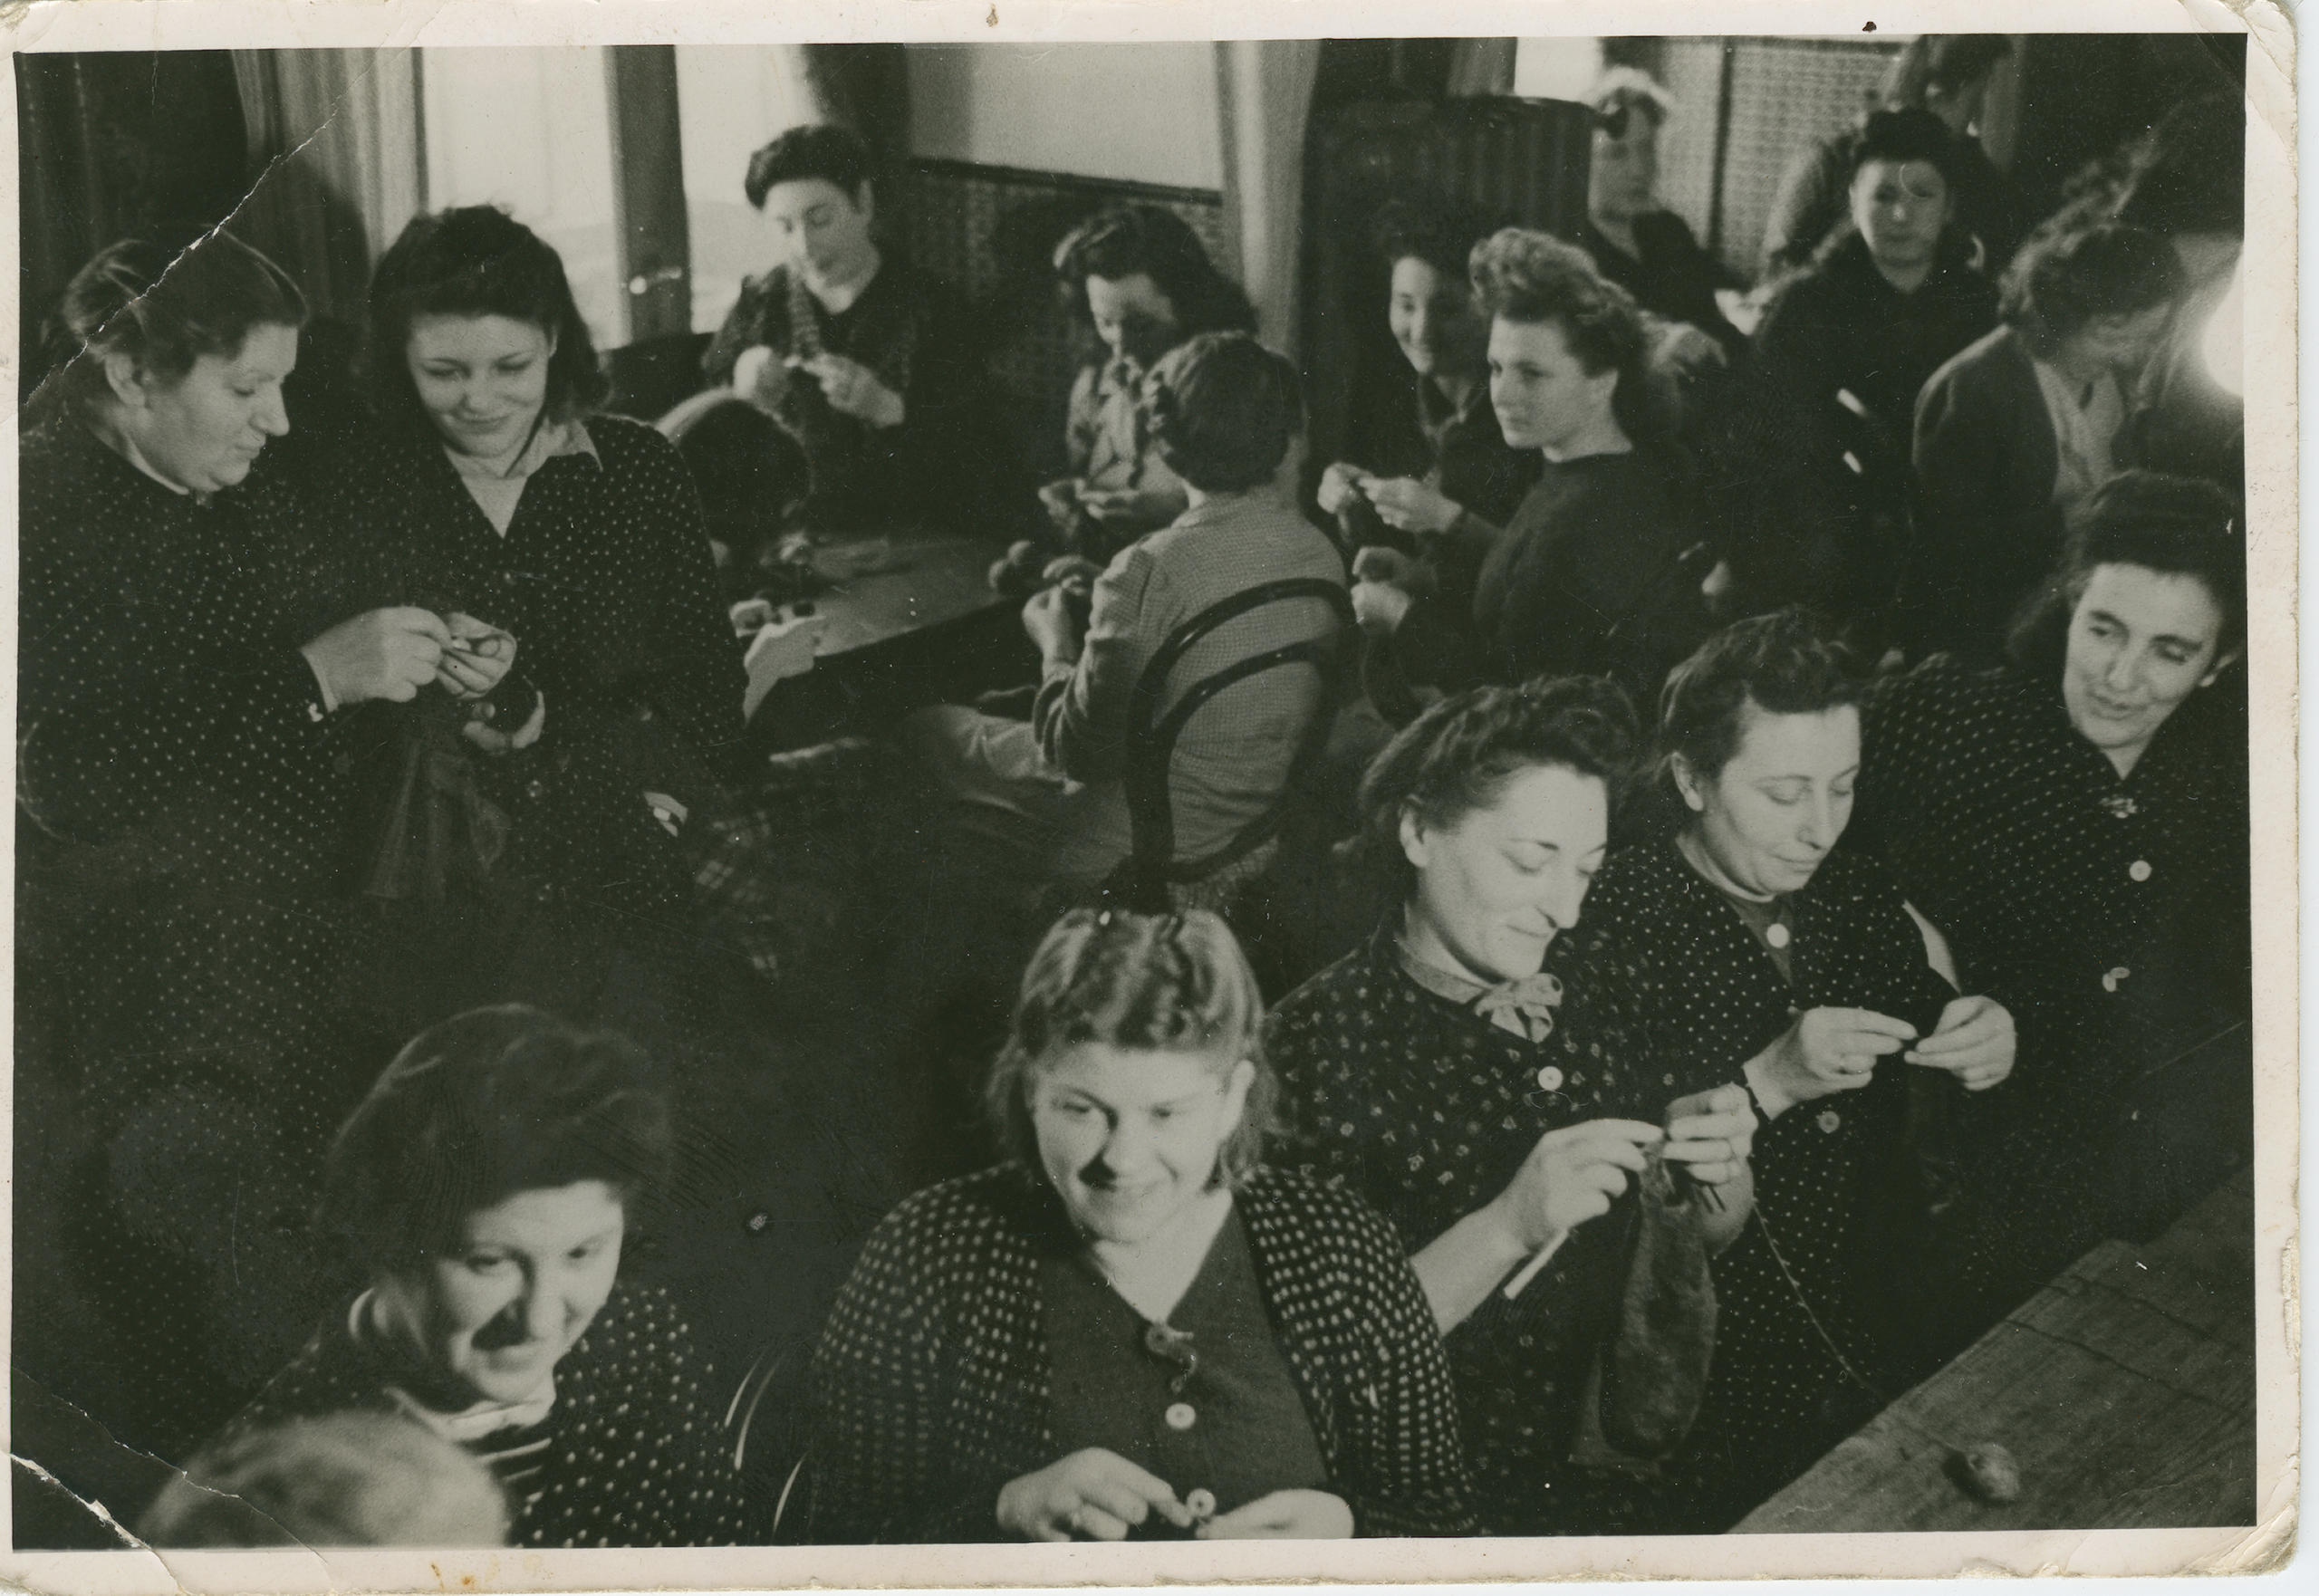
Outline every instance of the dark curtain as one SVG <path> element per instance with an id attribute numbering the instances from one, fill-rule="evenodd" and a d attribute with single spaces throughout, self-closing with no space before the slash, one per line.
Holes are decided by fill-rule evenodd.
<path id="1" fill-rule="evenodd" d="M 811 44 L 801 46 L 808 84 L 819 118 L 858 132 L 872 147 L 881 180 L 878 185 L 880 229 L 887 243 L 906 250 L 907 207 L 900 202 L 909 156 L 909 110 L 904 47 L 898 43 Z"/>
<path id="2" fill-rule="evenodd" d="M 1385 99 L 1439 100 L 1447 96 L 1460 41 L 1450 39 L 1324 39 L 1313 98 L 1314 118 L 1348 102 Z"/>
<path id="3" fill-rule="evenodd" d="M 226 51 L 17 55 L 15 62 L 19 105 L 21 391 L 29 395 L 60 354 L 52 318 L 70 277 L 99 249 L 125 236 L 142 236 L 168 244 L 188 243 L 233 213 L 244 188 L 244 127 L 231 55 Z"/>

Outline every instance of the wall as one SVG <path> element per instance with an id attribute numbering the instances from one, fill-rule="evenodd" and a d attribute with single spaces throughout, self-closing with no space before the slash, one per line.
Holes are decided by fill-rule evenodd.
<path id="1" fill-rule="evenodd" d="M 1167 42 L 1132 44 L 998 45 L 911 45 L 908 50 L 913 153 L 921 157 L 1196 188 L 1217 189 L 1223 184 L 1215 50 L 1211 43 Z"/>

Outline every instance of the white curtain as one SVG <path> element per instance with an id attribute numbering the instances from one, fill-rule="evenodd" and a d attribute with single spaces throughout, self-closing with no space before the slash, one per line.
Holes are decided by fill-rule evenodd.
<path id="1" fill-rule="evenodd" d="M 279 259 L 301 282 L 318 314 L 358 321 L 371 264 L 423 204 L 416 53 L 405 50 L 234 51 L 255 184 L 237 217 L 236 231 Z"/>
<path id="2" fill-rule="evenodd" d="M 1238 255 L 1241 280 L 1256 309 L 1264 341 L 1295 359 L 1300 340 L 1300 252 L 1304 158 L 1313 91 L 1323 46 L 1318 40 L 1219 42 L 1217 46 L 1226 224 Z"/>

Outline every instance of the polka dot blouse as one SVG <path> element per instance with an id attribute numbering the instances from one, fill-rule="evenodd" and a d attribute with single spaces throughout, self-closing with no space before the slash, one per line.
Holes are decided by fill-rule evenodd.
<path id="1" fill-rule="evenodd" d="M 537 1548 L 640 1548 L 735 1544 L 747 1538 L 744 1510 L 715 1404 L 724 1396 L 669 1297 L 656 1288 L 616 1287 L 582 1339 L 555 1368 L 555 1403 L 548 1418 L 532 1430 L 482 1437 L 469 1450 L 523 1457 L 520 1483 L 510 1489 L 511 1545 Z M 390 1370 L 350 1333 L 344 1310 L 229 1426 L 230 1433 L 290 1418 L 351 1409 L 396 1411 Z"/>
<path id="2" fill-rule="evenodd" d="M 1408 1252 L 1417 1252 L 1503 1191 L 1543 1133 L 1590 1119 L 1627 1116 L 1659 1121 L 1671 1091 L 1653 1078 L 1616 1019 L 1567 988 L 1550 1034 L 1535 1043 L 1420 985 L 1400 966 L 1397 908 L 1365 944 L 1285 998 L 1266 1021 L 1265 1053 L 1280 1074 L 1290 1134 L 1278 1160 L 1357 1194 L 1389 1218 Z M 1628 1197 L 1611 1214 L 1579 1229 L 1514 1303 L 1496 1292 L 1446 1339 L 1484 1521 L 1496 1533 L 1606 1533 L 1621 1527 L 1619 1509 L 1579 1481 L 1567 1465 L 1583 1387 L 1600 1344 L 1615 1322 L 1634 1198 Z"/>
<path id="3" fill-rule="evenodd" d="M 1838 1354 L 1871 1380 L 1882 1376 L 1888 1351 L 1878 1323 L 1888 1267 L 1912 1239 L 1912 1216 L 1920 1207 L 1909 1139 L 1912 1100 L 1921 1085 L 1948 1085 L 1894 1060 L 1878 1068 L 1871 1086 L 1793 1107 L 1757 1131 L 1754 1148 L 1756 1216 L 1713 1267 L 1719 1308 L 1715 1360 L 1698 1422 L 1669 1473 L 1697 1486 L 1703 1514 L 1744 1508 L 1775 1490 L 1851 1427 L 1852 1390 Z M 1954 993 L 1927 965 L 1924 945 L 1896 887 L 1873 861 L 1836 852 L 1789 902 L 1792 983 L 1740 914 L 1663 840 L 1614 853 L 1591 889 L 1578 932 L 1554 945 L 1574 986 L 1621 989 L 1624 1009 L 1645 1018 L 1651 1057 L 1667 1061 L 1665 1090 L 1687 1093 L 1743 1080 L 1743 1065 L 1787 1031 L 1795 1012 L 1819 1006 L 1865 1007 L 1929 1027 Z M 1848 1417 L 1833 1434 L 1827 1419 L 1838 1410 Z"/>
<path id="4" fill-rule="evenodd" d="M 1079 1245 L 1044 1181 L 1018 1165 L 1006 1165 L 928 1188 L 905 1201 L 875 1230 L 829 1320 L 813 1363 L 813 1538 L 823 1542 L 969 1542 L 996 1539 L 996 1499 L 1006 1482 L 1058 1460 L 1048 1426 L 1052 1364 L 1044 1333 L 1039 1283 L 1042 1258 Z M 1260 1169 L 1235 1196 L 1265 1308 L 1326 1463 L 1332 1489 L 1352 1506 L 1359 1535 L 1471 1534 L 1454 1400 L 1429 1308 L 1388 1226 L 1358 1200 L 1285 1170 Z"/>

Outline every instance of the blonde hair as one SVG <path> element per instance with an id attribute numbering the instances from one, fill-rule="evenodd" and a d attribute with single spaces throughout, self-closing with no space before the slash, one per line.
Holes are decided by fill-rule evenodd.
<path id="1" fill-rule="evenodd" d="M 1092 1043 L 1123 1049 L 1210 1053 L 1252 1065 L 1255 1072 L 1240 1122 L 1226 1139 L 1219 1157 L 1219 1178 L 1236 1187 L 1256 1168 L 1271 1126 L 1278 1086 L 1261 1049 L 1262 998 L 1253 972 L 1231 932 L 1219 918 L 1205 910 L 1159 916 L 1082 909 L 1070 911 L 1051 928 L 1025 967 L 1009 1038 L 992 1066 L 984 1101 L 1001 1144 L 1011 1157 L 1035 1166 L 1036 1141 L 1029 1110 L 1029 1093 L 1045 1065 L 1072 1046 Z"/>

